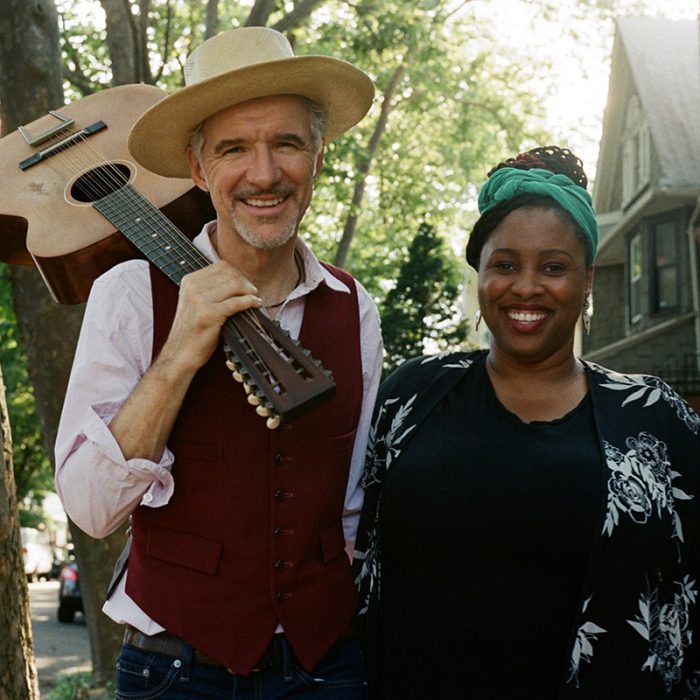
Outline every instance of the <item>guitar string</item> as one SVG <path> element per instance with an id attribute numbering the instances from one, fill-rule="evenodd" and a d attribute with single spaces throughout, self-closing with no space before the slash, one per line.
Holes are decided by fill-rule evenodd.
<path id="1" fill-rule="evenodd" d="M 163 223 L 169 228 L 176 244 L 175 250 L 189 265 L 187 270 L 192 271 L 210 263 L 197 249 L 192 247 L 191 241 L 167 220 L 156 208 L 149 206 L 141 218 L 141 225 L 147 224 L 151 226 L 151 230 L 156 231 Z M 123 189 L 127 197 L 132 200 L 132 210 L 138 207 L 140 196 L 133 188 L 125 186 L 125 181 L 122 174 L 115 165 L 109 165 L 97 171 L 96 178 L 86 180 L 89 187 L 95 179 L 98 185 L 108 185 L 102 190 L 96 189 L 94 195 L 96 199 L 103 197 L 116 189 Z M 256 329 L 278 353 L 283 355 L 289 364 L 290 357 L 261 324 L 255 314 L 248 312 L 244 313 L 248 320 L 254 325 Z M 88 149 L 104 163 L 104 158 L 84 136 L 82 140 Z M 266 366 L 262 359 L 258 357 L 259 365 Z M 155 263 L 159 258 L 153 255 Z M 171 246 L 167 245 L 165 249 L 169 250 Z"/>
<path id="2" fill-rule="evenodd" d="M 176 242 L 173 251 L 179 254 L 184 263 L 179 270 L 194 271 L 211 263 L 195 247 L 196 255 L 194 255 L 190 240 L 164 217 L 159 221 L 161 214 L 158 209 L 152 207 L 144 208 L 143 202 L 115 163 L 110 163 L 100 151 L 83 135 L 79 137 L 86 150 L 91 152 L 96 160 L 92 161 L 83 154 L 80 148 L 69 147 L 57 155 L 57 159 L 65 161 L 75 169 L 92 170 L 94 176 L 82 179 L 80 185 L 89 197 L 94 197 L 94 201 L 102 199 L 117 190 L 123 190 L 131 201 L 132 209 L 136 208 L 141 215 L 139 225 L 151 231 L 152 235 L 157 235 L 164 224 L 169 225 L 172 241 Z M 241 312 L 246 318 L 279 354 L 279 345 L 250 310 Z M 248 344 L 250 351 L 246 350 L 267 380 L 273 387 L 279 383 L 255 349 Z M 289 364 L 290 356 L 284 351 L 283 355 Z"/>
<path id="3" fill-rule="evenodd" d="M 107 163 L 103 155 L 91 144 L 87 138 L 82 137 L 83 142 L 93 153 L 104 166 L 95 172 L 95 177 L 86 179 L 86 190 L 92 189 L 94 200 L 102 199 L 116 190 L 123 190 L 126 196 L 131 199 L 132 209 L 136 208 L 142 210 L 140 225 L 156 234 L 161 229 L 163 224 L 170 225 L 172 239 L 176 244 L 175 251 L 185 261 L 187 271 L 193 271 L 211 263 L 198 250 L 191 247 L 191 242 L 164 217 L 159 221 L 160 212 L 151 206 L 144 211 L 139 202 L 139 198 L 136 192 L 130 188 L 116 165 Z M 80 158 L 69 158 L 75 165 L 79 165 L 85 169 L 95 164 L 84 157 L 79 164 Z M 71 155 L 78 154 L 79 150 L 68 149 Z M 158 256 L 154 256 L 155 262 L 159 260 Z M 148 252 L 153 253 L 154 247 Z"/>

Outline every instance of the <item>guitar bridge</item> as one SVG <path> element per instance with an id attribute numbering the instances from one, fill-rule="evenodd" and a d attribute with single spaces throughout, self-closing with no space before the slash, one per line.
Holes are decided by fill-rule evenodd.
<path id="1" fill-rule="evenodd" d="M 92 135 L 108 127 L 103 121 L 99 121 L 76 132 L 66 136 L 48 147 L 37 152 L 28 158 L 22 161 L 18 164 L 21 170 L 25 170 L 63 151 L 77 143 L 81 143 L 85 137 Z M 24 127 L 19 127 L 19 129 L 25 139 L 31 145 L 44 142 L 53 136 L 63 131 L 68 128 L 74 123 L 73 120 L 65 120 L 65 122 L 50 130 L 36 137 L 30 141 Z M 58 116 L 54 112 L 49 112 L 55 116 Z"/>

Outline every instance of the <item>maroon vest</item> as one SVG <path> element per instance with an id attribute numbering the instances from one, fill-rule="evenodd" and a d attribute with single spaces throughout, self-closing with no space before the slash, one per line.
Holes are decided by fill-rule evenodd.
<path id="1" fill-rule="evenodd" d="M 247 675 L 256 666 L 280 622 L 300 663 L 310 671 L 350 624 L 355 613 L 356 596 L 342 528 L 342 516 L 351 455 L 362 403 L 362 377 L 358 302 L 355 284 L 348 274 L 333 268 L 332 273 L 350 288 L 351 294 L 336 292 L 323 283 L 307 296 L 299 341 L 333 374 L 337 389 L 335 398 L 273 431 L 268 430 L 226 368 L 221 348 L 194 377 L 168 443 L 174 454 L 175 494 L 163 508 L 138 507 L 133 516 L 133 541 L 126 592 L 156 622 L 231 669 Z M 154 303 L 154 358 L 167 337 L 177 302 L 177 288 L 152 267 L 151 277 Z"/>

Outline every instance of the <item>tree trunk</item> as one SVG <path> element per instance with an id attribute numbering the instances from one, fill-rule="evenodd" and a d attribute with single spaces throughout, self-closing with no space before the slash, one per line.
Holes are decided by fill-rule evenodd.
<path id="1" fill-rule="evenodd" d="M 137 39 L 137 34 L 134 17 L 131 12 L 130 4 L 124 0 L 99 0 L 105 12 L 108 45 L 112 71 L 112 85 L 120 85 L 133 83 L 142 81 L 140 52 Z"/>
<path id="2" fill-rule="evenodd" d="M 13 301 L 23 339 L 37 404 L 37 410 L 47 443 L 52 453 L 75 348 L 82 318 L 82 306 L 69 307 L 57 305 L 52 301 L 37 268 L 13 266 L 10 272 L 14 296 Z M 115 661 L 120 647 L 123 630 L 101 612 L 111 574 L 112 568 L 125 542 L 124 528 L 101 541 L 90 538 L 73 524 L 69 524 L 81 578 L 81 588 L 90 641 L 94 682 L 100 685 L 113 678 Z"/>
<path id="3" fill-rule="evenodd" d="M 392 102 L 393 96 L 405 73 L 406 69 L 405 64 L 397 67 L 388 83 L 383 95 L 382 108 L 368 145 L 366 155 L 359 165 L 357 178 L 355 182 L 350 211 L 335 256 L 334 265 L 342 268 L 345 264 L 347 257 L 356 229 L 366 184 L 372 161 L 386 128 L 389 115 L 393 106 Z"/>
<path id="4" fill-rule="evenodd" d="M 37 676 L 33 653 L 28 594 L 23 562 L 11 451 L 11 439 L 3 384 L 0 377 L 0 631 L 0 697 L 10 700 L 33 700 L 39 697 Z M 57 26 L 57 15 L 52 1 L 28 3 L 24 0 L 5 0 L 0 6 L 0 113 L 3 127 L 7 130 L 16 128 L 11 115 L 36 108 L 45 110 L 47 104 L 58 106 L 62 101 L 58 44 L 45 40 L 47 30 L 52 26 Z M 28 57 L 22 49 L 27 44 L 41 46 L 44 50 Z M 35 78 L 50 73 L 54 79 L 44 83 Z"/>
<path id="5" fill-rule="evenodd" d="M 49 108 L 60 108 L 63 102 L 58 19 L 53 0 L 1 0 L 0 5 L 0 104 L 3 131 L 7 133 L 43 115 Z M 53 302 L 37 270 L 32 267 L 12 266 L 11 271 L 13 301 L 27 357 L 30 377 L 34 386 L 37 410 L 47 445 L 52 455 L 62 405 L 82 316 L 82 308 L 59 306 Z M 99 543 L 72 528 L 90 635 L 94 678 L 99 684 L 113 677 L 114 663 L 122 631 L 100 611 L 113 563 L 121 550 L 124 540 L 121 532 Z M 4 631 L 0 635 L 1 645 L 5 638 Z M 2 164 L 8 171 L 13 164 Z"/>
<path id="6" fill-rule="evenodd" d="M 58 31 L 58 18 L 53 0 L 1 0 L 0 5 L 0 112 L 4 134 L 14 130 L 18 125 L 31 121 L 51 108 L 55 108 L 63 104 L 60 46 Z"/>
<path id="7" fill-rule="evenodd" d="M 219 0 L 207 0 L 206 11 L 205 32 L 204 39 L 208 39 L 216 35 L 219 31 L 219 16 L 218 12 L 219 6 Z"/>
<path id="8" fill-rule="evenodd" d="M 37 675 L 33 653 L 27 584 L 24 570 L 12 459 L 10 432 L 2 375 L 0 372 L 0 631 L 0 697 L 6 700 L 39 700 Z"/>

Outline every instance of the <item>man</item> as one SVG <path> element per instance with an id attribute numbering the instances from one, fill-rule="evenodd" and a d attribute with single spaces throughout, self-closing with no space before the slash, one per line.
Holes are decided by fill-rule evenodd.
<path id="1" fill-rule="evenodd" d="M 155 105 L 136 123 L 128 141 L 133 155 L 144 166 L 165 176 L 191 176 L 197 186 L 210 193 L 217 217 L 195 238 L 195 245 L 213 263 L 184 277 L 179 289 L 145 261 L 131 261 L 113 268 L 94 283 L 86 311 L 56 445 L 57 487 L 69 516 L 92 537 L 107 536 L 132 513 L 133 542 L 126 569 L 113 587 L 103 610 L 126 627 L 125 643 L 117 665 L 117 697 L 265 697 L 365 698 L 364 670 L 351 627 L 357 600 L 349 566 L 363 494 L 359 483 L 372 406 L 379 380 L 382 350 L 377 311 L 367 292 L 345 272 L 321 265 L 298 236 L 298 227 L 311 199 L 314 181 L 323 163 L 323 143 L 354 125 L 369 110 L 374 88 L 365 74 L 341 60 L 318 56 L 295 57 L 284 36 L 267 28 L 241 28 L 216 36 L 200 46 L 186 62 L 186 87 Z M 261 308 L 333 372 L 337 396 L 275 430 L 268 430 L 226 368 L 220 344 L 221 325 L 234 313 Z"/>

